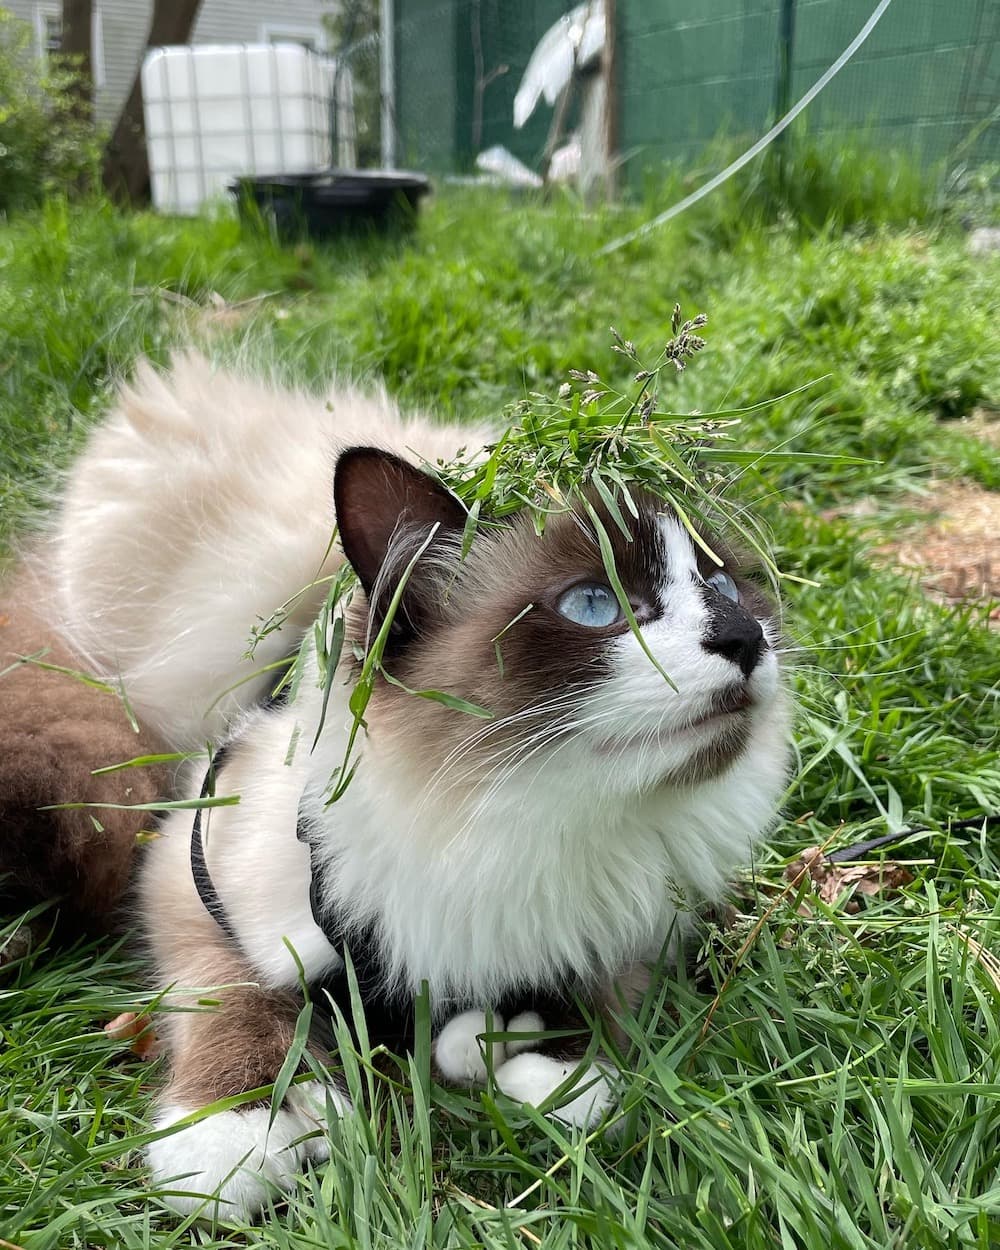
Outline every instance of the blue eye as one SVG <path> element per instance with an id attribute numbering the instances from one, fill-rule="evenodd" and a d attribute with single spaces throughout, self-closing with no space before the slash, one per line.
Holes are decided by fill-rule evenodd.
<path id="1" fill-rule="evenodd" d="M 734 580 L 725 571 L 719 570 L 705 579 L 705 584 L 725 597 L 737 603 L 741 602 L 739 592 Z"/>
<path id="2" fill-rule="evenodd" d="M 592 628 L 602 628 L 616 623 L 621 617 L 621 609 L 615 594 L 608 586 L 597 583 L 583 583 L 572 587 L 559 598 L 556 606 L 559 613 L 575 623 Z"/>

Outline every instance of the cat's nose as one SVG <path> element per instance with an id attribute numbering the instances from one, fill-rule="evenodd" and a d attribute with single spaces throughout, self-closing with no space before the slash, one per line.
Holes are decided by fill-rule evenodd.
<path id="1" fill-rule="evenodd" d="M 710 622 L 710 631 L 702 644 L 705 650 L 722 656 L 736 663 L 745 677 L 749 677 L 758 663 L 765 648 L 764 634 L 759 622 L 741 607 L 724 599 L 721 603 L 713 606 Z"/>

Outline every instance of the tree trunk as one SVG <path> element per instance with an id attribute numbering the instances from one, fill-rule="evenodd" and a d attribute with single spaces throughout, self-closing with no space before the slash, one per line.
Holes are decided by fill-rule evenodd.
<path id="1" fill-rule="evenodd" d="M 103 166 L 103 179 L 106 190 L 114 197 L 132 204 L 149 201 L 149 170 L 145 139 L 140 63 L 129 95 L 107 146 Z M 155 0 L 147 48 L 188 43 L 201 0 Z"/>
<path id="2" fill-rule="evenodd" d="M 73 100 L 74 111 L 82 120 L 91 121 L 93 114 L 93 86 L 92 31 L 93 0 L 63 0 L 62 9 L 60 55 L 67 58 L 75 77 L 69 90 Z"/>

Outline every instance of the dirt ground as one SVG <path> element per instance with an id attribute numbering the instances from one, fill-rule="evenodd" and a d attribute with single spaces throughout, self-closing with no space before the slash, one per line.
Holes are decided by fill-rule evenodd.
<path id="1" fill-rule="evenodd" d="M 900 527 L 892 539 L 876 546 L 875 553 L 894 568 L 917 571 L 928 594 L 944 602 L 957 603 L 972 599 L 993 602 L 990 623 L 1000 629 L 1000 494 L 965 481 L 933 480 L 929 494 L 915 502 L 912 509 L 920 515 L 910 523 Z M 974 434 L 1000 453 L 1000 413 L 981 409 L 963 424 L 963 432 Z"/>

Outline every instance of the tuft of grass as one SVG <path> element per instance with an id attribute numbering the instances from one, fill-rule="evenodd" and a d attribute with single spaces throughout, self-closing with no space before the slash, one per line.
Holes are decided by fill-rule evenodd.
<path id="1" fill-rule="evenodd" d="M 411 242 L 283 251 L 224 217 L 183 223 L 57 204 L 0 230 L 0 544 L 9 541 L 108 400 L 112 375 L 198 336 L 212 355 L 316 388 L 333 372 L 380 376 L 406 400 L 452 416 L 494 414 L 511 399 L 553 396 L 569 370 L 594 371 L 613 394 L 628 395 L 638 366 L 608 342 L 606 325 L 633 326 L 641 361 L 677 299 L 710 312 L 713 333 L 697 364 L 672 380 L 669 406 L 684 414 L 768 405 L 742 414 L 738 446 L 787 452 L 733 487 L 769 528 L 775 563 L 818 584 L 786 585 L 789 662 L 801 710 L 796 736 L 799 765 L 773 839 L 740 887 L 735 927 L 706 931 L 697 977 L 684 966 L 664 968 L 619 1054 L 621 1115 L 585 1139 L 494 1094 L 469 1094 L 432 1085 L 424 1048 L 376 1073 L 368 1047 L 343 1041 L 343 1068 L 361 1110 L 329 1125 L 333 1157 L 257 1227 L 198 1230 L 170 1215 L 141 1170 L 153 1087 L 161 1076 L 100 1029 L 118 1011 L 158 1005 L 142 984 L 139 960 L 114 942 L 16 951 L 22 917 L 0 931 L 10 961 L 0 971 L 0 1238 L 22 1247 L 353 1247 L 624 1247 L 986 1250 L 1000 1243 L 1000 941 L 1000 850 L 994 829 L 950 829 L 953 821 L 1000 810 L 1000 635 L 986 624 L 987 604 L 947 610 L 869 559 L 883 521 L 831 517 L 862 498 L 898 506 L 936 474 L 965 474 L 996 490 L 997 460 L 961 430 L 974 407 L 1000 407 L 1000 258 L 970 259 L 961 236 L 931 210 L 844 233 L 818 217 L 813 228 L 723 201 L 599 263 L 596 250 L 648 213 L 644 206 L 587 213 L 571 197 L 546 203 L 465 192 L 438 197 Z M 783 871 L 806 844 L 841 846 L 914 824 L 931 826 L 892 853 L 909 862 L 913 882 L 852 916 L 789 888 Z M 231 321 L 213 320 L 211 291 L 232 302 L 276 292 Z"/>

